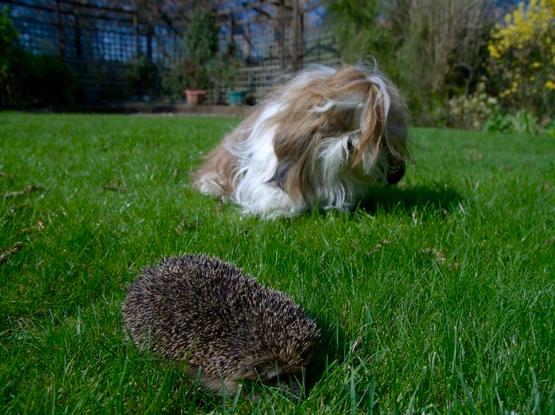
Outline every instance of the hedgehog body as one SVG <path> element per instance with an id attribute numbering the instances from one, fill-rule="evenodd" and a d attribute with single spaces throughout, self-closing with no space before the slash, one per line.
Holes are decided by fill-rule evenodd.
<path id="1" fill-rule="evenodd" d="M 265 287 L 230 264 L 202 255 L 185 255 L 166 259 L 156 266 L 145 268 L 136 281 L 131 285 L 123 306 L 123 316 L 126 327 L 137 346 L 142 349 L 149 349 L 167 358 L 185 362 L 190 376 L 199 376 L 203 385 L 210 390 L 220 393 L 234 393 L 242 380 L 251 379 L 267 380 L 296 373 L 308 363 L 314 343 L 318 335 L 316 324 L 285 294 Z"/>

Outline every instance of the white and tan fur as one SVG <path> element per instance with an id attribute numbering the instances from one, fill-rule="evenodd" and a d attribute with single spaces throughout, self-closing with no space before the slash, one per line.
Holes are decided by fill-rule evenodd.
<path id="1" fill-rule="evenodd" d="M 373 184 L 379 183 L 394 184 L 403 176 L 406 162 L 409 157 L 407 146 L 406 106 L 396 87 L 379 71 L 361 66 L 345 66 L 338 69 L 324 66 L 319 66 L 304 71 L 276 89 L 231 133 L 224 137 L 220 144 L 207 155 L 194 180 L 196 186 L 202 193 L 227 197 L 241 206 L 244 212 L 270 218 L 294 215 L 313 207 L 348 209 L 364 198 Z"/>

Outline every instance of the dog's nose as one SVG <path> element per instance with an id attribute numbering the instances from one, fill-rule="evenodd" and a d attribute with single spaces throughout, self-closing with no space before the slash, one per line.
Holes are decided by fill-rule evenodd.
<path id="1" fill-rule="evenodd" d="M 392 165 L 388 171 L 387 173 L 386 180 L 386 184 L 388 185 L 392 185 L 396 184 L 402 179 L 405 174 L 405 163 L 406 162 L 402 161 Z"/>

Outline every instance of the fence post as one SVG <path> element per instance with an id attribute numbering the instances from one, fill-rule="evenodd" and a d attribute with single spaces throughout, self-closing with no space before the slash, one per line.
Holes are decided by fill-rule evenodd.
<path id="1" fill-rule="evenodd" d="M 152 55 L 152 49 L 153 33 L 153 29 L 152 25 L 149 24 L 147 28 L 147 58 L 149 62 L 153 62 Z"/>
<path id="2" fill-rule="evenodd" d="M 278 11 L 279 27 L 279 49 L 281 69 L 284 70 L 286 69 L 285 42 L 285 17 L 283 12 L 283 8 L 285 7 L 283 0 L 277 7 L 279 7 Z"/>
<path id="3" fill-rule="evenodd" d="M 137 12 L 133 12 L 133 24 L 135 31 L 136 52 L 136 55 L 139 56 L 141 55 L 140 33 L 140 29 L 139 25 Z"/>
<path id="4" fill-rule="evenodd" d="M 303 17 L 299 2 L 299 0 L 293 0 L 293 18 L 292 22 L 293 26 L 293 39 L 292 62 L 293 70 L 297 71 L 302 68 L 303 38 Z"/>
<path id="5" fill-rule="evenodd" d="M 61 4 L 60 6 L 61 1 L 60 0 L 56 0 L 55 10 L 56 24 L 56 35 L 58 51 L 58 53 L 63 59 L 64 53 L 64 48 L 62 32 L 61 13 Z"/>
<path id="6" fill-rule="evenodd" d="M 74 16 L 74 23 L 75 39 L 76 57 L 78 61 L 81 61 L 82 57 L 81 33 L 79 14 L 75 13 L 73 16 Z"/>

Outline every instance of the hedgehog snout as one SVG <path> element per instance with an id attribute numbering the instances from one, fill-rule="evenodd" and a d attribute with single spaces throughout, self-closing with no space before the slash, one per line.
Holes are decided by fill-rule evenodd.
<path id="1" fill-rule="evenodd" d="M 285 376 L 296 373 L 300 370 L 300 366 L 294 366 L 274 360 L 270 360 L 268 361 L 260 362 L 255 365 L 248 365 L 243 368 L 243 378 L 248 379 L 259 379 L 263 381 L 269 381 L 281 376 Z"/>

